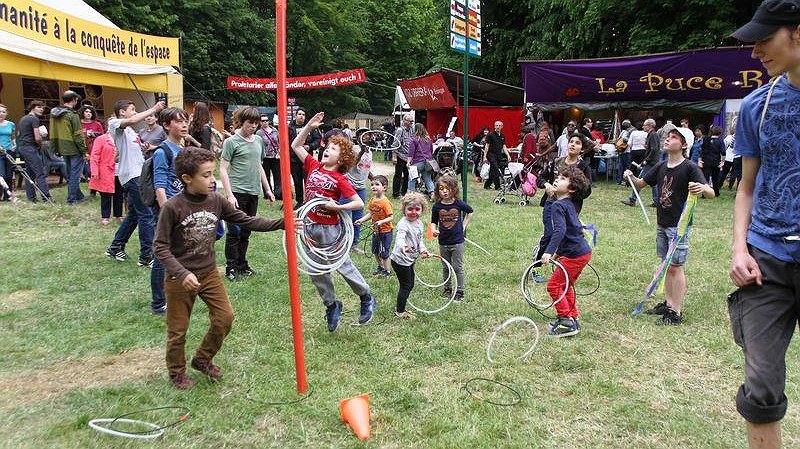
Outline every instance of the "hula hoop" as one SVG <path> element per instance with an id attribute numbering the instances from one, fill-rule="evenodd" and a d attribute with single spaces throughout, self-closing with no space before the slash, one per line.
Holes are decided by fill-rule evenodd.
<path id="1" fill-rule="evenodd" d="M 163 435 L 164 429 L 155 424 L 137 420 L 118 418 L 101 418 L 91 420 L 87 423 L 89 427 L 99 432 L 115 436 L 139 439 L 154 439 Z M 134 433 L 119 431 L 100 425 L 104 423 L 112 423 L 117 422 L 142 425 L 143 426 L 150 427 L 151 430 L 147 431 L 144 433 Z"/>
<path id="2" fill-rule="evenodd" d="M 539 252 L 540 247 L 537 243 L 537 245 L 533 246 L 532 251 L 532 259 L 535 260 L 537 259 L 538 252 Z"/>
<path id="3" fill-rule="evenodd" d="M 524 354 L 517 358 L 520 359 L 525 359 L 534 351 L 540 340 L 541 335 L 538 327 L 532 319 L 522 316 L 516 316 L 508 319 L 495 329 L 490 338 L 486 350 L 487 359 L 492 363 L 496 363 L 495 362 L 491 355 L 491 348 L 498 334 L 511 324 L 517 322 L 524 322 L 532 325 L 536 332 L 536 336 L 533 343 Z"/>
<path id="4" fill-rule="evenodd" d="M 448 267 L 448 276 L 441 284 L 428 284 L 418 276 L 415 276 L 417 281 L 419 281 L 424 286 L 432 288 L 438 288 L 443 286 L 450 279 L 456 275 L 451 264 L 444 259 L 439 255 L 432 255 L 428 258 L 437 258 Z M 454 301 L 457 289 L 452 289 L 450 298 L 448 300 L 444 305 L 436 309 L 424 309 L 413 304 L 410 297 L 407 300 L 407 304 L 419 312 L 427 314 L 432 314 L 437 313 L 445 309 Z"/>
<path id="5" fill-rule="evenodd" d="M 542 265 L 540 260 L 536 260 L 526 268 L 520 282 L 520 289 L 523 296 L 531 307 L 542 310 L 552 307 L 563 299 L 566 295 L 568 291 L 569 283 L 565 283 L 565 287 L 563 291 L 556 300 L 549 299 L 548 303 L 542 302 L 538 302 L 533 298 L 531 296 L 526 286 L 526 281 L 530 276 L 532 271 L 539 267 L 535 266 L 538 264 Z M 565 279 L 568 279 L 568 275 L 563 266 L 556 259 L 551 259 L 550 263 L 554 265 L 558 269 L 562 271 Z"/>
<path id="6" fill-rule="evenodd" d="M 488 251 L 478 244 L 471 240 L 465 237 L 465 240 L 466 242 L 471 244 L 476 247 L 487 255 L 491 257 L 491 255 Z"/>
<path id="7" fill-rule="evenodd" d="M 367 148 L 371 151 L 379 150 L 390 151 L 394 151 L 400 148 L 401 144 L 398 138 L 397 140 L 394 135 L 388 132 L 381 130 L 369 130 L 361 134 L 358 142 L 361 147 Z M 365 134 L 375 134 L 373 133 L 382 134 L 386 134 L 390 138 L 396 142 L 396 146 L 388 147 L 380 147 L 368 145 L 363 142 L 363 138 Z M 373 143 L 375 140 L 373 138 Z"/>
<path id="8" fill-rule="evenodd" d="M 593 294 L 599 290 L 600 286 L 600 279 L 599 274 L 594 267 L 587 263 L 586 267 L 588 267 L 594 274 L 594 278 L 597 280 L 593 289 L 587 293 L 582 292 L 578 292 L 575 286 L 579 285 L 577 283 L 572 286 L 576 296 L 588 296 Z"/>
<path id="9" fill-rule="evenodd" d="M 441 283 L 437 284 L 430 284 L 425 281 L 419 276 L 415 274 L 415 279 L 420 283 L 425 286 L 431 288 L 438 288 L 444 286 L 454 275 L 454 270 L 452 266 L 448 261 L 444 259 L 439 255 L 435 255 L 431 254 L 429 258 L 437 258 L 448 267 L 448 275 Z"/>
<path id="10" fill-rule="evenodd" d="M 301 402 L 306 400 L 312 395 L 314 391 L 314 385 L 309 385 L 310 387 L 307 393 L 299 398 L 289 401 L 265 401 L 257 398 L 251 394 L 253 387 L 248 388 L 247 392 L 245 394 L 246 399 L 259 404 L 272 406 L 293 405 Z"/>
<path id="11" fill-rule="evenodd" d="M 117 436 L 121 436 L 133 438 L 141 438 L 148 439 L 155 438 L 163 434 L 165 429 L 178 425 L 185 421 L 189 417 L 190 409 L 186 407 L 178 406 L 163 406 L 136 411 L 117 416 L 116 418 L 106 418 L 96 419 L 89 422 L 90 427 L 101 432 Z M 160 426 L 150 423 L 144 421 L 128 419 L 128 417 L 135 415 L 157 410 L 178 410 L 186 412 L 175 421 L 164 426 Z M 116 422 L 122 422 L 152 427 L 150 430 L 139 432 L 129 432 L 116 430 L 111 428 Z M 109 423 L 108 426 L 100 426 L 99 423 Z M 155 435 L 154 432 L 160 432 Z"/>
<path id="12" fill-rule="evenodd" d="M 352 221 L 343 210 L 338 210 L 341 228 L 338 236 L 330 243 L 323 245 L 318 245 L 306 232 L 307 216 L 315 207 L 328 202 L 329 198 L 317 197 L 308 201 L 296 211 L 297 219 L 303 222 L 303 227 L 296 239 L 296 253 L 300 262 L 299 271 L 312 276 L 330 273 L 339 269 L 349 258 L 349 252 L 353 242 L 354 230 Z M 285 229 L 282 241 L 284 251 L 286 255 L 286 232 Z"/>
<path id="13" fill-rule="evenodd" d="M 468 380 L 464 385 L 464 389 L 469 395 L 478 400 L 497 406 L 512 406 L 517 404 L 521 401 L 522 397 L 520 393 L 509 385 L 496 380 L 480 377 L 476 377 Z M 484 398 L 478 394 L 473 390 L 470 389 L 470 384 L 477 381 L 484 382 L 500 386 L 511 392 L 515 399 L 510 402 L 499 402 Z"/>

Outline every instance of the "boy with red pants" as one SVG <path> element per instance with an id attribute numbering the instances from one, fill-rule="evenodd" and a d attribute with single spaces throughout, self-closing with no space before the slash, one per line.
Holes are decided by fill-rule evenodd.
<path id="1" fill-rule="evenodd" d="M 553 301 L 559 300 L 566 287 L 566 295 L 554 305 L 559 318 L 549 324 L 548 337 L 563 337 L 575 335 L 581 330 L 578 321 L 578 309 L 575 299 L 574 284 L 591 258 L 592 252 L 583 235 L 583 228 L 572 200 L 572 196 L 584 198 L 589 187 L 589 181 L 580 169 L 575 166 L 569 166 L 561 171 L 553 186 L 548 186 L 555 196 L 555 201 L 546 203 L 545 210 L 551 216 L 546 224 L 544 242 L 549 238 L 549 242 L 541 257 L 542 264 L 547 264 L 558 255 L 558 261 L 564 268 L 567 274 L 566 280 L 562 270 L 556 270 L 546 287 Z"/>

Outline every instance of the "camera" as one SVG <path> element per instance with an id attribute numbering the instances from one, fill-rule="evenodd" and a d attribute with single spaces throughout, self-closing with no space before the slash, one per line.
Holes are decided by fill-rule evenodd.
<path id="1" fill-rule="evenodd" d="M 165 93 L 160 93 L 156 94 L 156 102 L 164 102 L 165 106 L 167 103 L 167 94 Z"/>

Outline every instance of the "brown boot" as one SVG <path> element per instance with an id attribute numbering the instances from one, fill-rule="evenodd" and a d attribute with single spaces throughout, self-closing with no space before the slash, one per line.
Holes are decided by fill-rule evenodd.
<path id="1" fill-rule="evenodd" d="M 205 361 L 193 358 L 191 362 L 191 367 L 210 377 L 215 381 L 222 379 L 222 374 L 220 368 L 214 365 L 209 361 Z"/>
<path id="2" fill-rule="evenodd" d="M 174 387 L 185 390 L 186 389 L 190 389 L 193 385 L 193 381 L 184 374 L 178 374 L 174 376 L 171 376 L 170 381 Z"/>

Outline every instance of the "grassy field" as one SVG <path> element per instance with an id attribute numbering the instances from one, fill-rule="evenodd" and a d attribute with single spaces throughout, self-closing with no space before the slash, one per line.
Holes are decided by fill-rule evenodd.
<path id="1" fill-rule="evenodd" d="M 296 405 L 270 406 L 247 400 L 248 392 L 265 400 L 296 399 L 286 268 L 279 233 L 253 233 L 249 259 L 259 275 L 228 286 L 236 317 L 232 331 L 216 359 L 226 376 L 216 385 L 189 370 L 197 385 L 189 391 L 177 391 L 168 384 L 163 355 L 165 320 L 149 313 L 149 271 L 135 265 L 139 242 L 134 238 L 127 248 L 132 260 L 120 263 L 102 256 L 116 227 L 99 225 L 99 200 L 72 207 L 22 204 L 0 204 L 0 384 L 5 392 L 0 398 L 0 446 L 12 448 L 140 447 L 142 443 L 99 434 L 87 427 L 87 421 L 151 407 L 177 405 L 191 408 L 191 417 L 153 443 L 158 447 L 322 447 L 449 448 L 457 447 L 696 448 L 732 448 L 745 446 L 744 423 L 736 413 L 733 398 L 743 375 L 743 357 L 731 339 L 725 299 L 732 286 L 727 276 L 730 257 L 732 194 L 726 190 L 719 199 L 699 201 L 689 262 L 685 323 L 678 327 L 655 326 L 653 317 L 630 317 L 656 265 L 654 227 L 646 226 L 639 210 L 620 205 L 630 191 L 612 184 L 599 184 L 585 204 L 582 219 L 601 230 L 591 263 L 601 275 L 601 290 L 580 300 L 582 333 L 571 339 L 543 339 L 526 362 L 509 357 L 524 350 L 533 336 L 518 329 L 498 339 L 498 364 L 488 363 L 484 349 L 494 327 L 516 314 L 531 317 L 543 330 L 546 320 L 528 306 L 519 293 L 519 278 L 530 257 L 530 248 L 542 229 L 539 206 L 493 205 L 490 194 L 471 181 L 469 201 L 476 210 L 469 237 L 491 251 L 491 258 L 470 247 L 466 254 L 467 302 L 410 322 L 393 318 L 396 279 L 369 279 L 380 305 L 375 323 L 361 328 L 345 325 L 357 316 L 357 299 L 338 276 L 337 291 L 345 306 L 344 324 L 333 335 L 324 328 L 323 308 L 308 277 L 301 276 L 308 376 L 314 394 Z M 369 391 L 372 408 L 372 439 L 359 443 L 339 419 L 338 400 Z M 464 392 L 464 383 L 472 377 L 485 377 L 511 384 L 523 397 L 515 407 L 498 407 L 476 400 Z M 800 445 L 797 369 L 799 356 L 794 344 L 788 353 L 789 414 L 783 423 L 786 448 Z M 208 325 L 205 307 L 198 300 L 187 342 L 187 356 L 193 354 Z M 369 277 L 374 265 L 368 257 L 355 256 L 356 265 Z M 504 393 L 478 384 L 481 396 L 505 400 Z M 278 206 L 262 203 L 259 214 L 278 217 Z M 155 422 L 168 422 L 175 414 L 146 415 Z M 217 243 L 218 265 L 224 265 L 223 244 Z M 439 294 L 417 285 L 413 295 Z M 53 195 L 63 203 L 66 188 L 57 188 Z"/>

